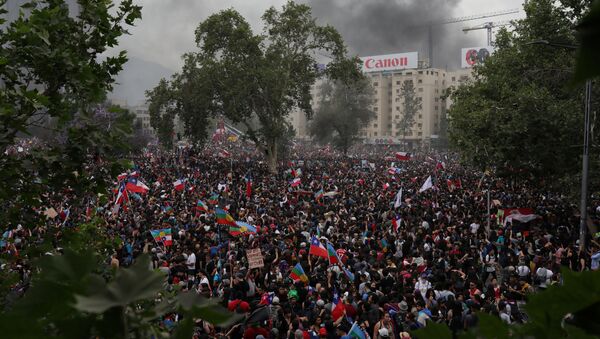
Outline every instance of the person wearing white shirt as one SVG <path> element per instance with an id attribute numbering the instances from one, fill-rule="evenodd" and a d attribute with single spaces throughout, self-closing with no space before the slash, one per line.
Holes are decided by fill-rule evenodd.
<path id="1" fill-rule="evenodd" d="M 195 254 L 190 250 L 187 257 L 186 264 L 188 271 L 189 274 L 195 274 L 196 258 Z"/>

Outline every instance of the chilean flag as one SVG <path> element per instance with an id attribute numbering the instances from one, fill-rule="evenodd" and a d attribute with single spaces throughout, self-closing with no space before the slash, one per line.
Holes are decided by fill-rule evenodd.
<path id="1" fill-rule="evenodd" d="M 292 187 L 296 187 L 300 185 L 301 184 L 301 180 L 300 178 L 296 178 L 292 180 L 291 185 Z"/>
<path id="2" fill-rule="evenodd" d="M 331 313 L 333 320 L 336 321 L 341 317 L 342 317 L 345 309 L 345 307 L 343 303 L 341 298 L 339 298 L 339 294 L 338 293 L 335 289 L 333 298 L 332 303 L 334 305 L 332 310 Z"/>
<path id="3" fill-rule="evenodd" d="M 174 182 L 173 183 L 174 189 L 178 191 L 182 191 L 185 187 L 185 182 L 183 180 L 179 179 Z"/>
<path id="4" fill-rule="evenodd" d="M 221 150 L 218 154 L 218 156 L 223 158 L 227 158 L 231 156 L 230 152 L 229 152 L 226 150 Z"/>
<path id="5" fill-rule="evenodd" d="M 309 251 L 309 255 L 313 255 L 325 258 L 325 259 L 329 259 L 328 252 L 324 245 L 314 236 L 311 238 L 311 242 Z"/>
<path id="6" fill-rule="evenodd" d="M 130 177 L 126 185 L 126 189 L 131 192 L 138 193 L 147 193 L 149 190 L 148 186 L 147 186 L 136 178 L 132 177 Z"/>
<path id="7" fill-rule="evenodd" d="M 395 157 L 396 155 L 396 159 L 404 161 L 410 160 L 411 158 L 411 153 L 405 152 L 396 152 Z"/>
<path id="8" fill-rule="evenodd" d="M 398 217 L 394 217 L 392 220 L 392 225 L 395 232 L 398 233 L 398 229 L 401 224 L 402 221 L 401 218 Z"/>

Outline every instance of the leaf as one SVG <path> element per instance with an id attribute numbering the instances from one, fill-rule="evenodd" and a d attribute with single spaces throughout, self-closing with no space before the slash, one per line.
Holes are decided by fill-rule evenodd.
<path id="1" fill-rule="evenodd" d="M 178 303 L 183 309 L 188 311 L 193 317 L 200 318 L 212 324 L 224 327 L 228 326 L 240 320 L 243 316 L 232 312 L 220 305 L 218 299 L 206 299 L 193 292 L 187 292 L 178 294 Z"/>
<path id="2" fill-rule="evenodd" d="M 143 255 L 137 258 L 135 263 L 131 268 L 118 270 L 115 279 L 111 282 L 104 286 L 97 286 L 97 290 L 87 295 L 77 295 L 75 308 L 82 311 L 93 313 L 102 313 L 110 308 L 118 306 L 122 307 L 126 306 L 135 301 L 153 297 L 161 290 L 165 279 L 164 275 L 149 269 L 149 259 L 147 255 Z"/>
<path id="3" fill-rule="evenodd" d="M 600 66 L 597 61 L 600 60 L 600 1 L 594 1 L 590 11 L 582 20 L 578 26 L 578 28 L 580 35 L 581 44 L 577 55 L 575 73 L 573 80 L 574 85 L 580 84 L 589 79 L 600 76 Z"/>
<path id="4" fill-rule="evenodd" d="M 432 322 L 427 322 L 427 327 L 419 329 L 415 331 L 411 332 L 411 334 L 418 338 L 423 338 L 450 339 L 452 338 L 452 334 L 449 328 L 444 324 L 440 324 Z"/>

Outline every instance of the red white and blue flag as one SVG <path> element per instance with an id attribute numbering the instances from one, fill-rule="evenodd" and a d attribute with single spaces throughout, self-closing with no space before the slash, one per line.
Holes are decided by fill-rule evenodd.
<path id="1" fill-rule="evenodd" d="M 127 183 L 125 188 L 130 192 L 139 193 L 146 193 L 149 191 L 149 187 L 147 186 L 142 182 L 136 178 L 134 177 L 130 177 Z"/>
<path id="2" fill-rule="evenodd" d="M 405 152 L 396 152 L 395 157 L 396 155 L 396 159 L 403 161 L 406 161 L 411 159 L 411 153 Z"/>
<path id="3" fill-rule="evenodd" d="M 309 255 L 313 255 L 325 258 L 325 259 L 329 259 L 328 252 L 324 245 L 314 236 L 311 238 L 311 242 L 309 251 Z"/>
<path id="4" fill-rule="evenodd" d="M 180 191 L 184 190 L 185 186 L 185 181 L 180 179 L 179 179 L 174 182 L 173 183 L 174 188 L 175 190 Z"/>

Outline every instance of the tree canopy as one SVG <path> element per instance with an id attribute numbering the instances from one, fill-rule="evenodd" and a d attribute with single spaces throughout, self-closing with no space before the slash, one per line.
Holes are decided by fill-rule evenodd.
<path id="1" fill-rule="evenodd" d="M 416 95 L 416 91 L 412 80 L 404 81 L 401 88 L 402 108 L 402 112 L 401 117 L 398 122 L 398 130 L 400 131 L 402 138 L 405 138 L 408 132 L 411 131 L 415 123 L 415 117 L 416 115 L 422 107 L 422 99 Z"/>
<path id="2" fill-rule="evenodd" d="M 373 89 L 368 79 L 363 77 L 359 80 L 346 83 L 339 81 L 335 83 L 329 82 L 324 82 L 320 87 L 318 103 L 318 107 L 310 124 L 310 133 L 318 142 L 325 143 L 331 142 L 337 148 L 346 153 L 356 140 L 360 130 L 364 127 L 376 116 L 370 107 L 373 103 Z"/>
<path id="3" fill-rule="evenodd" d="M 249 24 L 237 11 L 230 9 L 212 15 L 199 25 L 196 31 L 196 41 L 199 51 L 184 55 L 186 61 L 183 71 L 174 77 L 173 88 L 186 90 L 173 90 L 177 104 L 173 105 L 185 124 L 187 136 L 200 129 L 205 128 L 206 117 L 223 115 L 235 123 L 245 126 L 247 135 L 266 154 L 272 172 L 276 169 L 280 140 L 289 128 L 286 118 L 293 109 L 300 109 L 310 117 L 312 113 L 310 87 L 318 77 L 325 76 L 347 82 L 361 77 L 358 58 L 347 58 L 345 46 L 339 33 L 332 27 L 318 25 L 312 14 L 309 6 L 290 1 L 279 10 L 273 7 L 267 10 L 262 17 L 264 25 L 262 33 L 254 35 Z M 317 52 L 327 53 L 333 57 L 323 75 L 318 69 L 315 56 Z M 191 103 L 191 97 L 197 98 L 193 109 L 185 105 L 186 101 Z M 148 92 L 151 103 L 155 101 L 155 92 Z M 260 123 L 257 128 L 253 123 L 254 119 Z M 153 123 L 156 129 L 161 127 Z"/>
<path id="4" fill-rule="evenodd" d="M 474 80 L 454 90 L 451 96 L 454 103 L 449 111 L 449 134 L 451 143 L 459 150 L 465 159 L 482 167 L 495 167 L 506 174 L 525 170 L 533 176 L 562 176 L 577 172 L 580 166 L 579 157 L 581 150 L 583 127 L 583 88 L 571 86 L 575 56 L 574 51 L 530 43 L 540 40 L 570 44 L 576 44 L 573 26 L 587 10 L 590 1 L 563 1 L 537 0 L 524 3 L 526 18 L 514 21 L 514 31 L 501 30 L 496 39 L 495 52 L 484 64 L 474 69 Z M 599 96 L 596 88 L 592 105 L 594 110 L 598 109 Z"/>

